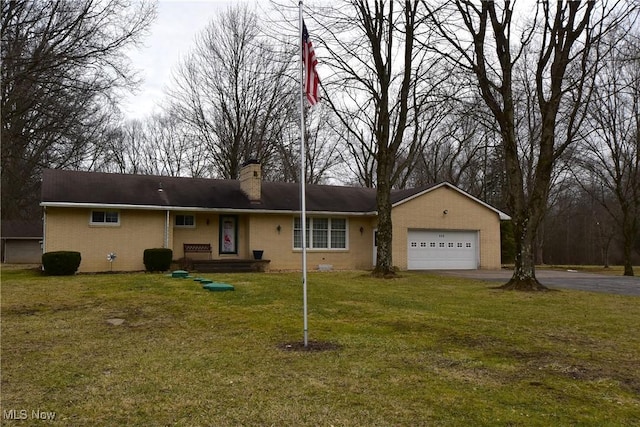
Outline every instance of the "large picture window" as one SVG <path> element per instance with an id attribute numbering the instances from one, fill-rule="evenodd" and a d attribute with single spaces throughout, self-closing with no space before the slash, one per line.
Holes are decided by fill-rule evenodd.
<path id="1" fill-rule="evenodd" d="M 91 212 L 91 216 L 90 223 L 93 225 L 119 225 L 120 219 L 118 211 L 113 211 L 95 210 Z"/>
<path id="2" fill-rule="evenodd" d="M 306 224 L 306 229 L 307 248 L 318 249 L 347 249 L 347 220 L 343 218 L 330 218 L 312 217 L 307 219 Z M 298 249 L 302 248 L 302 230 L 301 219 L 298 217 L 294 219 L 294 248 Z"/>

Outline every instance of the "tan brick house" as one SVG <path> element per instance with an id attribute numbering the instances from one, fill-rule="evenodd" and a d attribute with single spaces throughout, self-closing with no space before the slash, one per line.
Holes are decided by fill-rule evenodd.
<path id="1" fill-rule="evenodd" d="M 225 180 L 53 170 L 44 171 L 41 204 L 44 210 L 44 228 L 43 251 L 74 250 L 82 254 L 81 272 L 107 271 L 112 267 L 107 258 L 108 253 L 116 253 L 113 269 L 119 271 L 143 270 L 143 249 L 163 247 L 172 249 L 175 260 L 185 257 L 218 260 L 241 260 L 254 258 L 253 251 L 261 251 L 269 270 L 297 270 L 301 268 L 300 187 L 294 183 L 262 182 L 260 164 L 248 162 L 242 170 L 240 180 Z M 393 192 L 393 264 L 402 269 L 494 269 L 500 267 L 500 221 L 509 217 L 447 182 L 433 186 Z M 375 189 L 339 186 L 307 185 L 308 268 L 371 269 L 375 263 L 376 208 Z"/>

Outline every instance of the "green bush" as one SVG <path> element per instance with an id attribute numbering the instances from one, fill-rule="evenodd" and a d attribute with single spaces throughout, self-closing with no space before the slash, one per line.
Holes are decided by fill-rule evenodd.
<path id="1" fill-rule="evenodd" d="M 165 271 L 169 270 L 171 265 L 172 259 L 172 250 L 167 248 L 154 248 L 150 249 L 145 249 L 144 254 L 144 259 L 143 259 L 146 270 L 151 272 L 156 271 Z"/>
<path id="2" fill-rule="evenodd" d="M 77 270 L 81 262 L 81 256 L 80 252 L 72 251 L 57 251 L 53 252 L 47 252 L 42 255 L 42 262 L 44 270 L 46 274 L 59 276 L 66 275 L 73 275 Z"/>
<path id="3" fill-rule="evenodd" d="M 516 245 L 514 233 L 513 224 L 511 220 L 507 221 L 501 221 L 500 227 L 501 235 L 501 264 L 512 264 L 515 260 Z"/>

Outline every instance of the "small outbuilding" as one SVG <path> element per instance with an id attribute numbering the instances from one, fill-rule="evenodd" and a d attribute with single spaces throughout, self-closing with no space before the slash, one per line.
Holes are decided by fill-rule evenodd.
<path id="1" fill-rule="evenodd" d="M 11 263 L 22 264 L 41 263 L 42 251 L 43 225 L 41 221 L 4 220 L 1 223 L 1 251 L 2 263 Z"/>

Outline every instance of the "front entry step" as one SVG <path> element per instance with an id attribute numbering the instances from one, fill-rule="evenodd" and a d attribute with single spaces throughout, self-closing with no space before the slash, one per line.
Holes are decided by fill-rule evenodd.
<path id="1" fill-rule="evenodd" d="M 198 272 L 217 273 L 249 272 L 264 272 L 268 270 L 270 260 L 254 260 L 232 259 L 227 260 L 193 260 L 193 270 Z"/>

